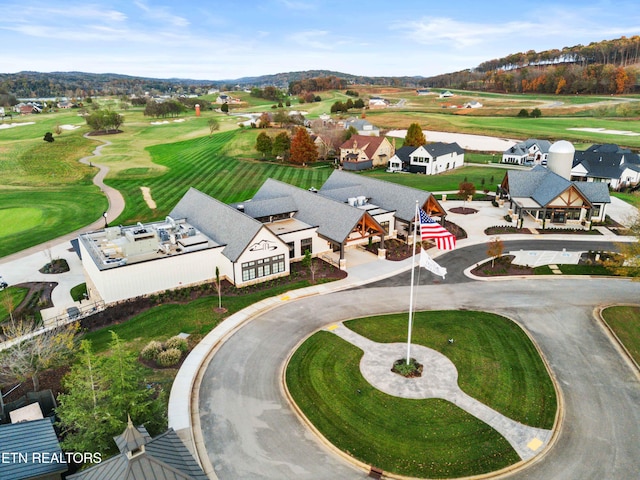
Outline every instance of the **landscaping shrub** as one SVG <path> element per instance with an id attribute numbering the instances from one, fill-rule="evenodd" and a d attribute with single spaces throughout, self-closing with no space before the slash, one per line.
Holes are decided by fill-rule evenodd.
<path id="1" fill-rule="evenodd" d="M 176 365 L 180 360 L 182 356 L 182 352 L 176 348 L 170 348 L 159 353 L 156 360 L 157 364 L 161 367 L 168 367 Z"/>
<path id="2" fill-rule="evenodd" d="M 162 343 L 158 341 L 151 341 L 141 350 L 141 357 L 146 360 L 151 361 L 155 361 L 158 357 L 160 353 L 164 349 Z"/>
<path id="3" fill-rule="evenodd" d="M 183 353 L 188 350 L 188 344 L 186 339 L 178 336 L 174 336 L 165 341 L 164 348 L 168 350 L 171 349 L 176 349 Z"/>
<path id="4" fill-rule="evenodd" d="M 508 222 L 512 222 L 512 217 L 508 214 L 504 216 L 504 220 Z"/>

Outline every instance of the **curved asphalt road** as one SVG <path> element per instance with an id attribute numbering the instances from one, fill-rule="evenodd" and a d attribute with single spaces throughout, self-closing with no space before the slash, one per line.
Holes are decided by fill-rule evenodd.
<path id="1" fill-rule="evenodd" d="M 496 312 L 516 320 L 531 333 L 546 357 L 564 398 L 565 418 L 556 443 L 547 454 L 524 470 L 503 476 L 512 479 L 540 479 L 577 480 L 593 479 L 626 480 L 637 477 L 640 470 L 640 384 L 636 373 L 621 355 L 593 315 L 593 308 L 598 305 L 636 301 L 640 298 L 640 283 L 623 280 L 581 279 L 573 280 L 547 277 L 543 279 L 422 285 L 416 289 L 416 309 L 478 309 Z M 302 299 L 264 313 L 240 329 L 220 347 L 205 371 L 200 390 L 199 405 L 201 428 L 210 460 L 219 479 L 335 479 L 366 478 L 366 473 L 355 468 L 322 445 L 295 416 L 284 398 L 281 384 L 282 370 L 288 355 L 302 339 L 329 323 L 366 315 L 407 310 L 408 286 L 383 286 L 358 289 Z M 468 266 L 480 252 L 472 247 L 451 252 L 452 256 L 466 258 Z M 535 242 L 537 249 L 543 249 L 541 242 Z M 582 242 L 579 250 L 589 248 Z M 441 261 L 451 268 L 443 255 Z"/>

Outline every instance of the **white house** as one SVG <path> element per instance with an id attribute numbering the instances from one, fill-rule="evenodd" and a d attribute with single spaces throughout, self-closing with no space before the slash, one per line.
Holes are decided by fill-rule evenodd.
<path id="1" fill-rule="evenodd" d="M 456 142 L 449 144 L 438 142 L 415 147 L 407 146 L 396 150 L 395 154 L 390 160 L 388 166 L 388 171 L 403 171 L 433 175 L 457 168 L 463 166 L 464 162 L 464 151 Z"/>
<path id="2" fill-rule="evenodd" d="M 625 187 L 635 186 L 640 183 L 640 156 L 614 144 L 596 144 L 583 151 L 576 151 L 571 172 L 571 178 L 576 181 L 599 182 L 608 184 L 611 189 L 618 190 Z"/>
<path id="3" fill-rule="evenodd" d="M 501 163 L 504 163 L 520 165 L 546 165 L 551 142 L 545 140 L 530 139 L 518 143 L 503 152 Z"/>
<path id="4" fill-rule="evenodd" d="M 468 102 L 463 105 L 464 108 L 479 108 L 483 107 L 483 104 L 475 100 Z"/>
<path id="5" fill-rule="evenodd" d="M 388 107 L 390 103 L 389 101 L 383 98 L 379 97 L 371 97 L 369 100 L 368 105 L 370 109 L 379 109 Z"/>

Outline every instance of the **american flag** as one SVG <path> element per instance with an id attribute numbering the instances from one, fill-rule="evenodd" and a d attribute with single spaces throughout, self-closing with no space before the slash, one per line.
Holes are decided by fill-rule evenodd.
<path id="1" fill-rule="evenodd" d="M 434 239 L 438 249 L 445 250 L 451 250 L 455 248 L 456 242 L 456 237 L 433 219 L 426 214 L 421 208 L 419 214 L 421 240 Z"/>

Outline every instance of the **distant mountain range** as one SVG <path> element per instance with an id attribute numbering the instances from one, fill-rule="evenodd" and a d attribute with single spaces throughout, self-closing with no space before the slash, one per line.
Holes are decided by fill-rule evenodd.
<path id="1" fill-rule="evenodd" d="M 487 61 L 474 68 L 431 77 L 411 76 L 362 76 L 327 70 L 311 70 L 223 80 L 200 80 L 175 78 L 161 79 L 130 76 L 110 73 L 100 74 L 77 72 L 57 72 L 45 73 L 28 71 L 11 74 L 0 74 L 0 103 L 7 103 L 7 98 L 66 97 L 81 98 L 100 95 L 142 95 L 147 92 L 155 94 L 202 94 L 214 87 L 224 91 L 236 88 L 275 86 L 286 89 L 290 83 L 313 78 L 334 76 L 350 84 L 413 87 L 453 88 L 502 92 L 571 93 L 627 93 L 640 91 L 640 76 L 638 68 L 640 61 L 640 36 L 633 36 L 564 48 L 560 50 L 530 51 Z"/>
<path id="2" fill-rule="evenodd" d="M 353 84 L 415 86 L 424 77 L 378 77 L 360 76 L 327 70 L 311 70 L 305 71 L 281 73 L 270 75 L 221 80 L 200 80 L 175 78 L 161 79 L 131 76 L 111 73 L 100 74 L 80 72 L 53 72 L 49 73 L 26 71 L 10 74 L 0 74 L 0 94 L 9 93 L 18 98 L 69 97 L 81 97 L 103 95 L 119 95 L 142 94 L 149 92 L 156 94 L 179 93 L 204 93 L 211 88 L 218 88 L 222 90 L 232 90 L 237 86 L 244 87 L 261 87 L 272 85 L 287 89 L 290 82 L 312 78 L 334 76 Z"/>

